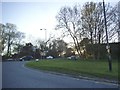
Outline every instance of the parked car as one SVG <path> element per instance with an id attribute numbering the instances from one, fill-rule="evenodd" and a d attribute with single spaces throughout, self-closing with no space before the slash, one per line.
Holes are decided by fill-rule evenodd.
<path id="1" fill-rule="evenodd" d="M 37 62 L 40 60 L 38 59 L 34 60 Z"/>
<path id="2" fill-rule="evenodd" d="M 15 59 L 10 58 L 8 59 L 6 60 L 8 61 L 13 61 Z"/>
<path id="3" fill-rule="evenodd" d="M 24 61 L 33 59 L 33 57 L 31 56 L 22 56 L 24 57 L 20 58 L 20 61 Z"/>
<path id="4" fill-rule="evenodd" d="M 71 59 L 71 57 L 67 57 L 67 59 Z"/>
<path id="5" fill-rule="evenodd" d="M 53 57 L 51 56 L 49 56 L 45 58 L 49 59 L 53 59 Z"/>
<path id="6" fill-rule="evenodd" d="M 24 61 L 24 59 L 23 58 L 19 58 L 19 61 Z"/>
<path id="7" fill-rule="evenodd" d="M 67 57 L 67 59 L 72 60 L 76 60 L 78 58 L 75 56 L 69 56 L 71 57 Z"/>

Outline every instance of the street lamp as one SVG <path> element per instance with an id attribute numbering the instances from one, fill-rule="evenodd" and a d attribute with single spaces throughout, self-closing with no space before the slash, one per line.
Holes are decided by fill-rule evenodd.
<path id="1" fill-rule="evenodd" d="M 32 47 L 34 53 L 34 57 L 32 58 L 36 59 L 36 53 L 35 55 L 37 47 L 35 46 Z"/>
<path id="2" fill-rule="evenodd" d="M 39 30 L 44 30 L 45 32 L 45 47 L 46 48 L 47 36 L 47 30 L 45 29 L 41 29 Z M 44 52 L 42 52 L 42 56 L 46 56 L 46 51 L 44 48 Z"/>
<path id="3" fill-rule="evenodd" d="M 47 30 L 45 29 L 41 29 L 39 30 L 44 30 L 45 32 L 45 42 L 47 39 Z"/>
<path id="4" fill-rule="evenodd" d="M 104 0 L 103 1 L 103 6 L 104 16 L 105 28 L 106 35 L 107 47 L 106 45 L 108 59 L 109 67 L 109 71 L 112 71 L 112 64 L 110 52 L 110 47 L 108 39 L 107 26 L 106 18 L 105 5 Z"/>

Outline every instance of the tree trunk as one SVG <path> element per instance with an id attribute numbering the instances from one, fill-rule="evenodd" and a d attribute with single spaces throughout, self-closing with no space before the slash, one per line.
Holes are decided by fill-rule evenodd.
<path id="1" fill-rule="evenodd" d="M 93 32 L 90 32 L 91 42 L 92 45 L 93 43 L 93 41 L 92 36 Z"/>
<path id="2" fill-rule="evenodd" d="M 98 44 L 98 48 L 97 53 L 98 51 L 97 58 L 99 61 L 100 57 L 100 41 L 101 35 L 99 31 L 99 35 L 98 39 L 99 37 Z"/>
<path id="3" fill-rule="evenodd" d="M 8 41 L 8 45 L 7 52 L 7 56 L 10 56 L 10 36 L 9 34 Z"/>

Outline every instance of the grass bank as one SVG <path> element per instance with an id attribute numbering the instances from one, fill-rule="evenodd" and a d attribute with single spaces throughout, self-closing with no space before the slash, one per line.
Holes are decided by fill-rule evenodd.
<path id="1" fill-rule="evenodd" d="M 59 60 L 55 59 L 57 60 L 41 60 L 37 62 L 33 61 L 26 63 L 26 66 L 33 68 L 39 69 L 42 70 L 53 71 L 63 73 L 75 75 L 81 75 L 94 76 L 103 78 L 110 79 L 118 80 L 118 63 L 117 61 L 113 61 L 112 64 L 112 68 L 113 68 L 112 72 L 109 72 L 108 67 L 108 63 L 106 59 L 106 61 L 104 60 L 99 61 L 97 60 L 79 60 L 75 61 L 71 60 Z"/>

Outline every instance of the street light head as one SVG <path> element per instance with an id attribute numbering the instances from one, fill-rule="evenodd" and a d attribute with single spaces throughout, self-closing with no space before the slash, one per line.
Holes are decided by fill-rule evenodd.
<path id="1" fill-rule="evenodd" d="M 39 29 L 42 30 L 47 30 L 45 29 Z"/>

